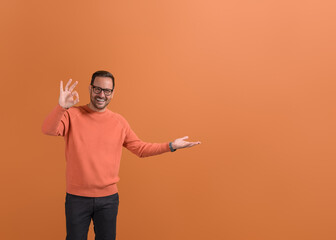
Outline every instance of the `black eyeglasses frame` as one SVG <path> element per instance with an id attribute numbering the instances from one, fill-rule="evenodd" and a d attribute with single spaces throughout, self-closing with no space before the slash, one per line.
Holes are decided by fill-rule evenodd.
<path id="1" fill-rule="evenodd" d="M 97 94 L 99 94 L 103 91 L 106 96 L 109 96 L 113 93 L 114 87 L 111 89 L 105 88 L 105 89 L 94 85 L 92 84 L 90 85 L 93 87 L 93 91 Z M 95 90 L 96 89 L 100 92 L 95 92 Z M 109 94 L 106 93 L 107 90 Z"/>

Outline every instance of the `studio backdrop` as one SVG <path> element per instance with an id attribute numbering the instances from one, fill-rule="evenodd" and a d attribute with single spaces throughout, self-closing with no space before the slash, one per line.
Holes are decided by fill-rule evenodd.
<path id="1" fill-rule="evenodd" d="M 65 159 L 63 138 L 43 135 L 40 129 L 44 118 L 58 103 L 60 80 L 67 82 L 69 78 L 79 82 L 76 88 L 80 97 L 79 106 L 89 103 L 88 87 L 92 73 L 98 70 L 107 70 L 114 74 L 116 83 L 114 96 L 108 109 L 125 117 L 138 137 L 147 142 L 168 142 L 188 135 L 190 141 L 202 141 L 200 146 L 140 159 L 124 148 L 121 163 L 119 188 L 120 204 L 117 226 L 117 239 L 122 240 L 318 240 L 336 240 L 336 193 L 335 154 L 336 120 L 335 74 L 336 50 L 336 2 L 329 0 L 240 1 L 206 0 L 152 0 L 44 1 L 2 0 L 0 9 L 1 109 L 1 225 L 0 238 L 8 240 L 65 239 Z M 88 238 L 93 240 L 93 230 L 91 225 Z"/>

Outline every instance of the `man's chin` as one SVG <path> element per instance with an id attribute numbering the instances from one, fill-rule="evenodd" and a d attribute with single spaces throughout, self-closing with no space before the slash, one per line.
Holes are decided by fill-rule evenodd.
<path id="1" fill-rule="evenodd" d="M 99 110 L 103 109 L 107 107 L 107 104 L 101 105 L 95 105 L 97 104 L 93 105 L 98 109 L 101 109 Z"/>
<path id="2" fill-rule="evenodd" d="M 108 103 L 103 104 L 105 105 L 100 105 L 93 102 L 91 102 L 93 106 L 97 109 L 101 110 L 107 107 Z"/>

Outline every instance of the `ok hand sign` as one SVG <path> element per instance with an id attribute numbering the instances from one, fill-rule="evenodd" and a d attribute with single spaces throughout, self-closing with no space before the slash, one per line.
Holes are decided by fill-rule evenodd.
<path id="1" fill-rule="evenodd" d="M 78 83 L 77 80 L 69 89 L 70 84 L 72 81 L 72 79 L 70 79 L 67 83 L 64 90 L 63 89 L 63 81 L 60 82 L 60 88 L 59 105 L 62 107 L 67 109 L 71 107 L 79 102 L 79 96 L 77 92 L 78 91 L 73 91 L 73 90 Z"/>

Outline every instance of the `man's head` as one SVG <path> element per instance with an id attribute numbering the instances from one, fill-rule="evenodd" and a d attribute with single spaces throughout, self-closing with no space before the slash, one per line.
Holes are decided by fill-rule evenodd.
<path id="1" fill-rule="evenodd" d="M 90 102 L 89 106 L 93 109 L 97 111 L 105 111 L 105 109 L 111 100 L 113 96 L 113 92 L 115 84 L 113 75 L 110 73 L 106 71 L 98 71 L 94 73 L 93 73 L 90 86 L 89 85 L 90 97 Z"/>

